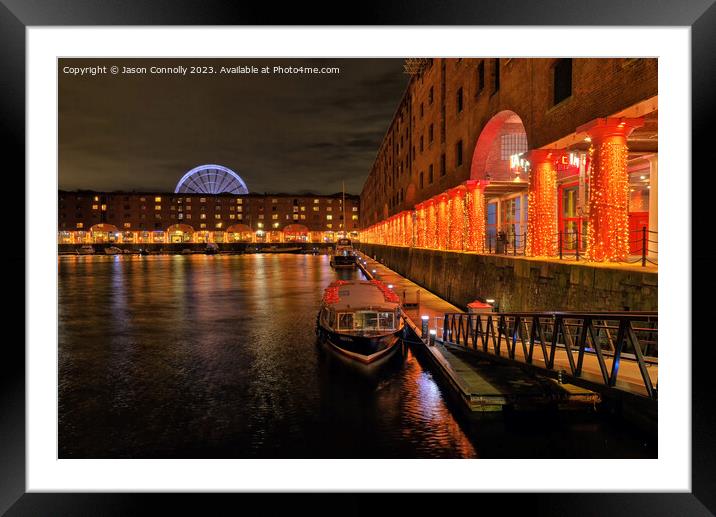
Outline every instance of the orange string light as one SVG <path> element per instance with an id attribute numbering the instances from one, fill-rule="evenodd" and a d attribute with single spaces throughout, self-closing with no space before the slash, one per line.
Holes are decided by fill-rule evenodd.
<path id="1" fill-rule="evenodd" d="M 557 254 L 557 175 L 553 160 L 562 154 L 557 151 L 539 149 L 528 152 L 528 160 L 531 166 L 528 196 L 528 229 L 526 243 L 526 254 L 530 256 L 553 256 Z"/>
<path id="2" fill-rule="evenodd" d="M 590 173 L 589 221 L 587 235 L 587 255 L 589 260 L 617 262 L 627 260 L 629 251 L 629 237 L 628 214 L 629 189 L 627 168 L 628 150 L 625 143 L 612 141 L 598 144 L 598 151 L 590 147 L 590 156 L 594 156 Z"/>
<path id="3" fill-rule="evenodd" d="M 437 207 L 437 248 L 443 250 L 447 249 L 448 235 L 449 228 L 448 227 L 448 217 L 447 194 L 442 194 L 438 196 Z"/>
<path id="4" fill-rule="evenodd" d="M 449 249 L 456 250 L 464 250 L 464 237 L 466 233 L 466 228 L 467 224 L 464 208 L 464 187 L 459 187 L 450 191 L 449 208 Z"/>
<path id="5" fill-rule="evenodd" d="M 479 184 L 472 182 L 468 182 L 468 189 L 464 206 L 467 215 L 468 227 L 468 239 L 467 248 L 471 251 L 475 251 L 479 253 L 484 252 L 485 230 L 485 212 L 484 191 Z"/>

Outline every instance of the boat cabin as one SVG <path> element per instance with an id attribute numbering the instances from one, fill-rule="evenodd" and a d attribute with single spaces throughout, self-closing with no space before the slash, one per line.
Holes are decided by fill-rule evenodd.
<path id="1" fill-rule="evenodd" d="M 382 283 L 376 280 L 366 281 L 338 281 L 331 284 L 325 291 L 323 300 L 324 304 L 323 321 L 328 328 L 338 332 L 371 332 L 386 333 L 400 329 L 400 308 L 399 297 Z"/>

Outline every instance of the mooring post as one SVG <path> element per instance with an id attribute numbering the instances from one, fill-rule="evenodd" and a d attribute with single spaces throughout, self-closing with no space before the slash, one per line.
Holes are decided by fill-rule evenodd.
<path id="1" fill-rule="evenodd" d="M 422 315 L 421 318 L 421 336 L 424 340 L 428 339 L 429 315 Z"/>

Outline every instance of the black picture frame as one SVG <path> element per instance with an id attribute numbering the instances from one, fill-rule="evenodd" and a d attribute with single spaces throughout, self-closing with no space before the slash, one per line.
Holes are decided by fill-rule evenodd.
<path id="1" fill-rule="evenodd" d="M 25 213 L 25 74 L 26 28 L 31 26 L 146 25 L 448 25 L 678 26 L 691 27 L 692 113 L 692 169 L 705 176 L 713 169 L 706 151 L 710 147 L 716 94 L 716 6 L 713 0 L 631 1 L 615 0 L 587 1 L 451 0 L 439 3 L 427 0 L 362 2 L 349 14 L 339 15 L 335 5 L 252 3 L 212 0 L 0 0 L 0 140 L 4 152 L 5 180 L 15 183 L 6 187 L 4 207 L 14 218 Z M 496 504 L 501 512 L 519 509 L 540 515 L 716 515 L 716 403 L 710 379 L 715 362 L 712 344 L 697 331 L 708 331 L 709 266 L 714 265 L 708 243 L 710 207 L 707 188 L 692 189 L 692 274 L 703 280 L 693 284 L 691 305 L 693 333 L 692 340 L 692 489 L 691 493 L 531 494 L 480 494 L 465 504 Z M 25 369 L 24 330 L 19 338 L 4 340 L 0 364 L 0 512 L 9 515 L 132 515 L 151 512 L 151 504 L 176 505 L 186 512 L 213 514 L 226 503 L 233 504 L 234 495 L 181 495 L 170 498 L 157 494 L 108 494 L 26 493 L 25 434 Z M 8 242 L 3 258 L 5 265 L 6 328 L 25 329 L 18 322 L 25 321 L 24 280 L 17 272 L 25 265 L 24 243 L 27 229 L 23 223 L 23 243 Z M 372 494 L 349 494 L 341 504 L 342 513 L 360 514 L 380 504 Z M 301 495 L 298 504 L 317 508 L 326 502 L 317 495 Z M 409 502 L 425 511 L 432 506 L 417 494 Z M 672 344 L 688 353 L 688 342 Z M 685 182 L 697 178 L 683 171 Z M 564 475 L 590 475 L 577 470 Z M 163 513 L 171 512 L 170 506 L 163 506 Z"/>

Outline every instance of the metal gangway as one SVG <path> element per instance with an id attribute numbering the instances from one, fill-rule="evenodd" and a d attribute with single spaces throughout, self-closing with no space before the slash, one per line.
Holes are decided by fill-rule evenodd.
<path id="1" fill-rule="evenodd" d="M 506 312 L 502 313 L 445 313 L 440 334 L 435 338 L 446 345 L 456 346 L 490 360 L 521 366 L 537 373 L 608 395 L 633 395 L 657 402 L 658 347 L 658 320 L 656 312 Z"/>

